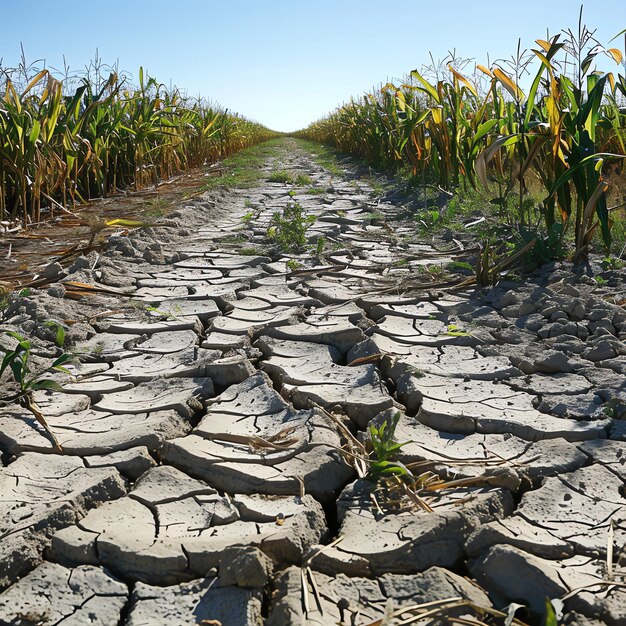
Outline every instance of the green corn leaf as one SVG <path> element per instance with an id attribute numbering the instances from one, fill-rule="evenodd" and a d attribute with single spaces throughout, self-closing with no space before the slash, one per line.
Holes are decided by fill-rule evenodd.
<path id="1" fill-rule="evenodd" d="M 10 361 L 9 365 L 12 371 L 14 378 L 15 382 L 22 388 L 25 383 L 25 377 L 28 370 L 24 366 L 24 362 L 21 360 L 15 359 Z"/>
<path id="2" fill-rule="evenodd" d="M 54 367 L 55 368 L 66 363 L 71 362 L 75 358 L 72 354 L 66 353 L 64 353 L 54 360 L 50 367 Z"/>
<path id="3" fill-rule="evenodd" d="M 415 78 L 420 82 L 423 87 L 418 89 L 428 94 L 437 104 L 441 104 L 441 99 L 435 87 L 425 80 L 417 70 L 411 71 L 411 76 Z"/>
<path id="4" fill-rule="evenodd" d="M 558 622 L 555 610 L 550 600 L 546 597 L 545 605 L 545 609 L 544 626 L 558 626 Z"/>
<path id="5" fill-rule="evenodd" d="M 613 41 L 617 38 L 624 34 L 626 34 L 626 28 L 618 33 L 610 40 L 609 39 L 609 43 Z"/>
<path id="6" fill-rule="evenodd" d="M 6 353 L 3 359 L 2 364 L 0 368 L 0 376 L 3 376 L 2 375 L 6 369 L 15 358 L 16 356 L 16 352 L 14 351 L 6 351 Z"/>
<path id="7" fill-rule="evenodd" d="M 64 343 L 65 339 L 65 330 L 62 325 L 54 321 L 50 321 L 45 323 L 46 326 L 56 328 L 55 342 L 57 346 L 62 347 Z"/>
<path id="8" fill-rule="evenodd" d="M 41 126 L 39 121 L 35 119 L 33 122 L 33 125 L 31 131 L 29 135 L 29 139 L 30 143 L 34 144 L 37 140 L 39 137 Z"/>
<path id="9" fill-rule="evenodd" d="M 54 391 L 63 392 L 64 390 L 60 384 L 55 381 L 48 379 L 34 380 L 29 386 L 30 389 L 35 390 L 50 390 Z"/>
<path id="10" fill-rule="evenodd" d="M 404 477 L 408 477 L 412 475 L 405 466 L 399 463 L 388 461 L 380 461 L 372 465 L 372 474 L 378 476 L 389 476 L 394 475 Z"/>
<path id="11" fill-rule="evenodd" d="M 570 181 L 575 174 L 582 168 L 591 163 L 601 159 L 613 158 L 622 159 L 626 158 L 626 155 L 622 155 L 611 153 L 597 153 L 587 156 L 581 160 L 574 166 L 568 169 L 554 182 L 549 191 L 549 197 L 553 194 L 566 183 Z"/>
<path id="12" fill-rule="evenodd" d="M 480 125 L 477 130 L 473 140 L 475 144 L 476 143 L 491 131 L 498 123 L 498 119 L 493 119 L 485 122 Z"/>
<path id="13" fill-rule="evenodd" d="M 20 343 L 25 341 L 25 338 L 20 334 L 14 331 L 13 331 L 6 329 L 0 329 L 0 333 L 5 334 L 13 338 L 17 339 Z"/>

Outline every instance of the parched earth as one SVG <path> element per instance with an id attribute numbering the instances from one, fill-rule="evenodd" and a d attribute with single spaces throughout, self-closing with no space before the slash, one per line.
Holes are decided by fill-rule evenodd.
<path id="1" fill-rule="evenodd" d="M 262 170 L 307 174 L 321 194 L 307 193 L 307 186 L 262 182 L 257 188 L 208 193 L 190 200 L 156 226 L 110 237 L 107 252 L 78 258 L 70 267 L 50 266 L 46 271 L 58 280 L 48 288 L 12 297 L 2 325 L 32 338 L 34 369 L 46 367 L 58 353 L 50 320 L 66 325 L 68 349 L 79 357 L 71 378 L 58 376 L 67 393 L 37 391 L 36 400 L 63 449 L 62 455 L 31 415 L 17 405 L 5 406 L 0 416 L 0 624 L 253 625 L 502 624 L 511 602 L 527 605 L 516 618 L 537 624 L 549 598 L 568 625 L 626 624 L 626 349 L 625 272 L 614 270 L 601 286 L 589 273 L 554 264 L 518 283 L 503 281 L 491 290 L 445 288 L 423 267 L 444 265 L 464 254 L 462 240 L 435 247 L 415 239 L 415 228 L 393 196 L 381 202 L 347 162 L 342 176 L 330 176 L 297 142 L 289 139 Z M 358 454 L 371 436 L 370 427 L 396 423 L 397 461 L 410 471 L 416 482 L 387 479 L 374 483 L 366 477 L 369 461 Z M 307 232 L 314 248 L 301 255 L 281 254 L 265 235 L 273 214 L 294 201 L 317 218 Z"/>

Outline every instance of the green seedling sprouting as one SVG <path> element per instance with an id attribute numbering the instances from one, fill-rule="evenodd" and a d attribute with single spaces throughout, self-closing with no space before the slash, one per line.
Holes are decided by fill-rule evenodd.
<path id="1" fill-rule="evenodd" d="M 71 354 L 64 353 L 52 361 L 50 365 L 38 372 L 32 372 L 30 366 L 31 342 L 15 331 L 0 328 L 0 332 L 18 341 L 17 346 L 11 350 L 0 346 L 0 351 L 5 352 L 0 369 L 0 378 L 6 369 L 10 370 L 17 388 L 17 393 L 12 396 L 1 398 L 5 401 L 16 401 L 33 415 L 49 436 L 57 449 L 62 450 L 61 446 L 48 424 L 34 398 L 34 391 L 43 390 L 64 391 L 57 382 L 44 377 L 46 374 L 58 371 L 68 374 L 71 373 L 63 366 L 74 358 Z M 65 332 L 62 326 L 53 322 L 57 329 L 56 338 L 57 345 L 62 346 L 65 339 Z"/>
<path id="2" fill-rule="evenodd" d="M 370 424 L 369 431 L 371 440 L 372 450 L 370 457 L 369 468 L 365 479 L 375 482 L 388 477 L 395 476 L 412 481 L 414 477 L 408 468 L 403 464 L 399 462 L 391 460 L 400 449 L 409 442 L 399 443 L 395 442 L 395 431 L 400 418 L 400 414 L 398 411 L 390 421 L 385 420 L 379 427 Z"/>
<path id="3" fill-rule="evenodd" d="M 48 327 L 54 328 L 56 329 L 55 340 L 56 346 L 63 347 L 65 340 L 65 330 L 62 325 L 57 322 L 53 321 L 47 321 L 44 325 Z"/>
<path id="4" fill-rule="evenodd" d="M 316 255 L 318 256 L 322 254 L 323 253 L 326 246 L 326 240 L 324 236 L 320 235 L 317 240 L 316 247 Z"/>

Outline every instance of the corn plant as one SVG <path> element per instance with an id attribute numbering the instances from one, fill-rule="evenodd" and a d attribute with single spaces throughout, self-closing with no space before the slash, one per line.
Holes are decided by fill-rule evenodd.
<path id="1" fill-rule="evenodd" d="M 576 28 L 536 41 L 536 46 L 525 52 L 518 41 L 517 52 L 510 60 L 494 62 L 490 67 L 476 65 L 474 74 L 466 74 L 467 63 L 451 55 L 443 64 L 412 71 L 399 86 L 389 83 L 357 100 L 353 100 L 301 132 L 303 136 L 362 157 L 374 165 L 393 169 L 408 168 L 413 176 L 452 192 L 461 187 L 479 190 L 499 206 L 501 214 L 527 233 L 537 230 L 537 219 L 541 220 L 549 240 L 562 239 L 549 249 L 560 250 L 566 236 L 574 243 L 573 260 L 584 260 L 597 233 L 607 251 L 611 244 L 611 209 L 606 202 L 611 180 L 605 173 L 607 161 L 617 173 L 621 172 L 626 143 L 626 85 L 624 56 L 618 48 L 602 46 L 582 21 L 582 8 Z M 593 68 L 601 57 L 610 59 L 621 68 L 616 72 L 599 72 Z M 530 182 L 542 186 L 541 200 L 528 202 L 527 195 Z M 505 215 L 505 209 L 517 188 L 517 214 Z M 530 75 L 530 87 L 522 89 L 523 76 Z"/>
<path id="2" fill-rule="evenodd" d="M 43 207 L 53 216 L 56 210 L 128 187 L 139 188 L 188 169 L 219 160 L 241 149 L 267 139 L 273 134 L 266 128 L 199 100 L 183 97 L 177 88 L 169 89 L 139 69 L 139 85 L 133 87 L 126 77 L 114 70 L 106 77 L 101 75 L 101 66 L 81 78 L 59 80 L 46 69 L 30 72 L 23 68 L 21 81 L 15 78 L 15 72 L 0 66 L 0 219 L 21 219 L 25 225 L 40 221 Z"/>
<path id="3" fill-rule="evenodd" d="M 547 192 L 540 208 L 548 233 L 553 232 L 558 221 L 569 227 L 573 219 L 575 253 L 574 260 L 586 259 L 593 234 L 599 226 L 604 244 L 609 249 L 611 241 L 610 224 L 605 193 L 609 185 L 602 175 L 604 159 L 623 156 L 599 151 L 597 143 L 597 127 L 602 115 L 604 91 L 611 74 L 588 73 L 597 54 L 606 53 L 616 60 L 621 60 L 621 53 L 615 49 L 607 50 L 596 44 L 581 57 L 593 35 L 580 23 L 577 37 L 570 33 L 568 40 L 561 42 L 558 34 L 549 41 L 538 40 L 539 49 L 533 51 L 540 61 L 540 66 L 527 97 L 509 76 L 501 75 L 497 78 L 523 102 L 526 112 L 517 132 L 498 137 L 477 159 L 477 169 L 483 184 L 487 186 L 486 172 L 489 162 L 503 147 L 516 145 L 524 158 L 519 175 L 521 180 L 531 166 L 535 169 Z M 576 59 L 576 83 L 568 76 L 558 73 L 559 65 L 555 58 L 562 49 Z M 538 89 L 545 74 L 545 96 L 536 100 Z"/>
<path id="4" fill-rule="evenodd" d="M 400 413 L 398 412 L 389 420 L 384 420 L 380 426 L 370 425 L 369 430 L 372 449 L 368 470 L 366 478 L 375 483 L 388 476 L 395 476 L 404 479 L 415 480 L 409 469 L 403 464 L 397 461 L 393 461 L 393 457 L 397 454 L 406 443 L 397 443 L 395 440 L 395 431 L 400 418 Z"/>
<path id="5" fill-rule="evenodd" d="M 48 424 L 34 398 L 34 392 L 38 390 L 46 390 L 63 391 L 62 387 L 55 381 L 45 377 L 47 374 L 57 371 L 69 374 L 71 373 L 63 366 L 74 358 L 71 354 L 63 353 L 42 370 L 32 373 L 30 362 L 31 350 L 31 342 L 15 331 L 0 328 L 0 333 L 8 336 L 17 341 L 16 347 L 12 349 L 0 347 L 0 351 L 4 352 L 4 357 L 0 366 L 0 378 L 8 367 L 11 372 L 18 391 L 14 394 L 1 399 L 6 402 L 16 402 L 30 412 L 44 429 L 58 450 L 62 450 L 61 446 Z M 63 328 L 56 323 L 56 345 L 63 345 L 65 336 Z"/>

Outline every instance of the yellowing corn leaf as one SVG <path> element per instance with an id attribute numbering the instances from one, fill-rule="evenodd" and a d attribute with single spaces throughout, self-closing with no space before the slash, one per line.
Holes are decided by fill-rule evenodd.
<path id="1" fill-rule="evenodd" d="M 547 52 L 549 51 L 551 46 L 550 42 L 541 39 L 537 39 L 536 42 L 543 50 Z"/>
<path id="2" fill-rule="evenodd" d="M 606 50 L 606 53 L 611 57 L 612 57 L 616 64 L 621 64 L 623 59 L 623 57 L 622 53 L 619 49 L 615 48 L 611 48 Z"/>
<path id="3" fill-rule="evenodd" d="M 14 88 L 11 80 L 7 79 L 5 87 L 5 102 L 10 103 L 12 99 L 17 112 L 21 114 L 21 103 L 17 93 Z"/>
<path id="4" fill-rule="evenodd" d="M 106 293 L 118 295 L 126 295 L 130 293 L 123 290 L 110 287 L 98 286 L 76 281 L 65 281 L 63 284 L 65 288 L 70 290 L 89 293 Z"/>
<path id="5" fill-rule="evenodd" d="M 494 77 L 492 72 L 489 69 L 482 65 L 478 64 L 475 67 L 484 73 L 491 78 L 493 78 Z"/>
<path id="6" fill-rule="evenodd" d="M 109 220 L 105 222 L 107 226 L 120 226 L 128 228 L 143 227 L 149 226 L 150 224 L 146 222 L 135 220 L 120 218 L 117 218 Z"/>
<path id="7" fill-rule="evenodd" d="M 397 105 L 400 110 L 404 112 L 406 109 L 406 100 L 404 94 L 399 90 L 397 90 L 395 94 L 396 102 Z"/>
<path id="8" fill-rule="evenodd" d="M 487 166 L 498 153 L 502 147 L 516 143 L 521 139 L 518 135 L 507 135 L 505 136 L 500 136 L 496 139 L 484 150 L 477 156 L 474 166 L 478 179 L 484 187 L 488 189 L 489 187 L 487 176 Z"/>
<path id="9" fill-rule="evenodd" d="M 457 71 L 450 65 L 448 65 L 448 68 L 456 79 L 457 79 L 465 85 L 475 97 L 478 97 L 476 90 L 472 84 L 461 74 Z"/>
<path id="10" fill-rule="evenodd" d="M 517 101 L 521 100 L 525 97 L 522 91 L 514 82 L 514 81 L 499 68 L 494 68 L 493 71 L 494 76 L 498 79 L 512 96 Z"/>
<path id="11" fill-rule="evenodd" d="M 579 226 L 582 232 L 580 234 L 578 239 L 584 248 L 590 241 L 590 239 L 596 227 L 593 222 L 594 213 L 596 205 L 600 197 L 605 193 L 609 186 L 606 182 L 601 180 L 588 201 L 584 209 L 582 219 Z M 582 252 L 580 248 L 575 253 L 575 257 L 579 257 Z"/>
<path id="12" fill-rule="evenodd" d="M 41 79 L 47 75 L 48 75 L 48 70 L 41 70 L 29 83 L 23 93 L 22 92 L 22 97 L 24 97 Z"/>
<path id="13" fill-rule="evenodd" d="M 614 95 L 615 94 L 616 86 L 615 79 L 613 73 L 608 73 L 608 79 L 610 86 L 611 91 Z"/>

